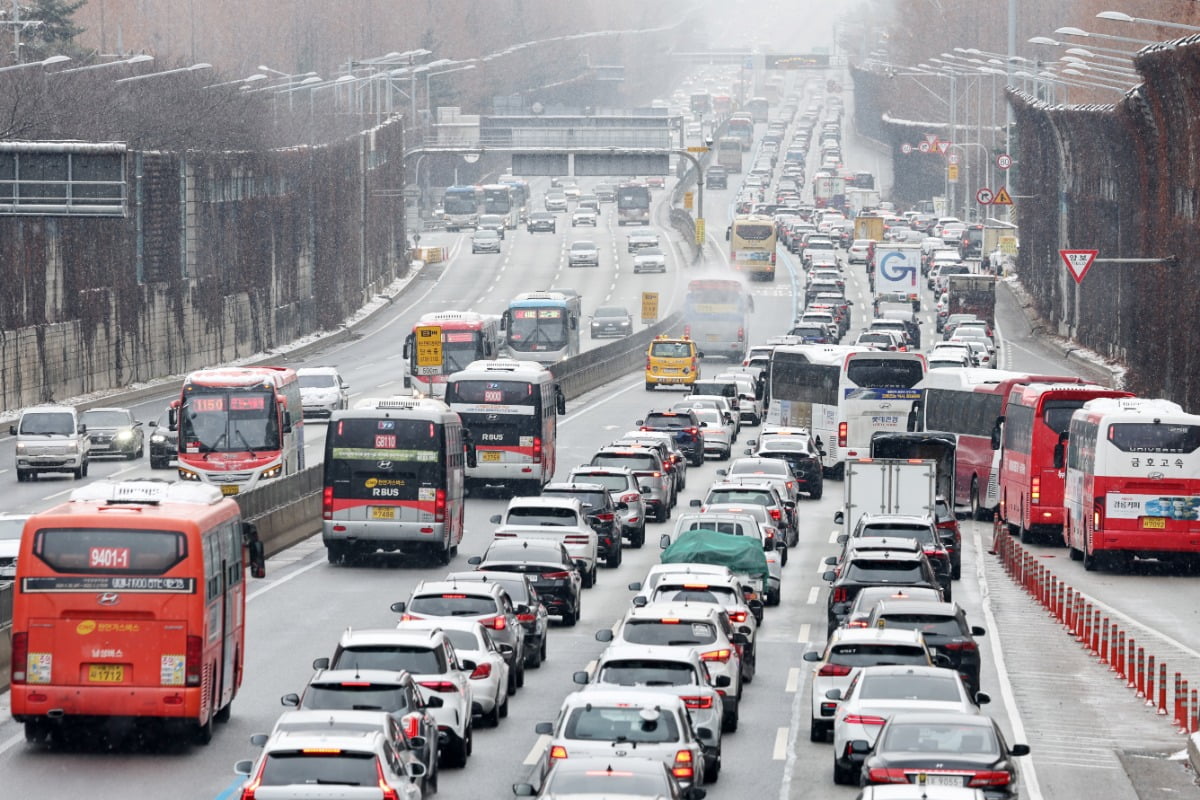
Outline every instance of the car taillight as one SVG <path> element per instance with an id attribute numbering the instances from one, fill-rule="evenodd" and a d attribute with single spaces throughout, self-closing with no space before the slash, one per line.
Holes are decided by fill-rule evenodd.
<path id="1" fill-rule="evenodd" d="M 199 636 L 188 636 L 186 640 L 185 655 L 185 682 L 187 686 L 201 686 L 202 663 L 203 638 Z"/>
<path id="2" fill-rule="evenodd" d="M 481 624 L 488 628 L 499 631 L 506 629 L 507 625 L 506 617 L 502 615 L 498 615 L 491 618 L 480 620 Z"/>
<path id="3" fill-rule="evenodd" d="M 942 645 L 940 645 L 938 649 L 956 651 L 973 652 L 977 650 L 977 644 L 973 641 L 964 641 L 960 642 L 952 642 Z"/>
<path id="4" fill-rule="evenodd" d="M 691 372 L 694 374 L 698 374 L 699 370 L 698 365 L 698 360 L 696 357 L 692 357 L 690 364 Z"/>
<path id="5" fill-rule="evenodd" d="M 850 674 L 851 670 L 850 666 L 838 664 L 827 664 L 821 667 L 817 674 L 826 677 L 841 677 Z"/>
<path id="6" fill-rule="evenodd" d="M 378 784 L 379 789 L 382 793 L 382 800 L 399 800 L 399 796 L 396 789 L 389 785 L 384 775 L 381 762 L 377 759 L 376 761 Z"/>
<path id="7" fill-rule="evenodd" d="M 873 726 L 878 725 L 882 726 L 886 723 L 886 719 L 882 717 L 873 715 L 847 714 L 843 720 L 845 724 L 869 725 Z"/>
<path id="8" fill-rule="evenodd" d="M 419 735 L 420 723 L 420 718 L 418 714 L 414 713 L 407 715 L 404 719 L 404 730 L 406 737 L 410 739 Z"/>
<path id="9" fill-rule="evenodd" d="M 28 660 L 28 633 L 13 633 L 11 637 L 11 663 L 13 667 L 11 674 L 11 684 L 24 684 L 26 680 L 26 671 Z"/>
<path id="10" fill-rule="evenodd" d="M 780 509 L 776 508 L 769 508 L 768 512 L 772 519 L 776 521 L 780 521 L 782 517 L 782 513 Z"/>
<path id="11" fill-rule="evenodd" d="M 732 654 L 732 649 L 721 648 L 717 650 L 705 652 L 700 656 L 702 660 L 709 662 L 717 662 L 724 663 L 728 661 Z"/>
<path id="12" fill-rule="evenodd" d="M 672 774 L 679 779 L 691 779 L 694 775 L 693 758 L 690 750 L 679 750 L 676 754 L 672 770 Z"/>
<path id="13" fill-rule="evenodd" d="M 570 578 L 570 573 L 565 571 L 558 572 L 550 572 L 542 573 L 542 577 L 545 579 L 556 580 L 564 580 Z"/>
<path id="14" fill-rule="evenodd" d="M 446 496 L 445 489 L 436 489 L 434 505 L 434 514 L 435 522 L 445 522 L 446 510 Z"/>
<path id="15" fill-rule="evenodd" d="M 904 770 L 899 768 L 873 768 L 868 771 L 868 784 L 905 784 L 909 783 L 908 776 Z"/>
<path id="16" fill-rule="evenodd" d="M 1011 779 L 1010 773 L 1005 771 L 981 771 L 976 773 L 968 782 L 968 787 L 983 787 L 1006 786 L 1010 783 Z"/>
<path id="17" fill-rule="evenodd" d="M 323 519 L 332 519 L 333 513 L 333 486 L 327 486 L 323 488 L 322 497 L 322 513 Z"/>
<path id="18" fill-rule="evenodd" d="M 737 337 L 738 341 L 743 341 L 745 337 L 745 331 L 744 327 L 738 327 Z"/>
<path id="19" fill-rule="evenodd" d="M 472 672 L 469 679 L 483 679 L 491 676 L 491 663 L 479 663 Z"/>
<path id="20" fill-rule="evenodd" d="M 640 499 L 640 494 L 636 493 L 628 493 L 620 496 L 620 501 L 629 504 L 636 502 Z"/>
<path id="21" fill-rule="evenodd" d="M 536 614 L 532 613 L 518 614 L 516 618 L 520 622 L 524 623 L 528 623 L 536 621 Z"/>
<path id="22" fill-rule="evenodd" d="M 595 515 L 597 520 L 603 522 L 612 522 L 615 518 L 614 514 L 610 513 L 603 513 Z"/>
<path id="23" fill-rule="evenodd" d="M 419 684 L 425 688 L 442 693 L 456 693 L 458 689 L 456 683 L 449 681 L 423 681 Z"/>
<path id="24" fill-rule="evenodd" d="M 559 745 L 555 745 L 550 750 L 549 757 L 551 760 L 564 759 L 569 758 L 565 747 Z"/>
<path id="25" fill-rule="evenodd" d="M 1102 529 L 1104 520 L 1103 501 L 1097 499 L 1094 503 L 1093 514 L 1093 531 L 1097 532 Z"/>
<path id="26" fill-rule="evenodd" d="M 844 588 L 837 588 L 833 590 L 832 597 L 832 603 L 841 603 L 849 601 L 848 591 Z"/>
<path id="27" fill-rule="evenodd" d="M 689 709 L 711 709 L 713 706 L 713 698 L 710 696 L 683 696 L 681 698 Z"/>
<path id="28" fill-rule="evenodd" d="M 688 427 L 683 429 L 686 433 L 692 436 L 698 436 L 700 433 L 700 429 L 696 427 Z"/>
<path id="29" fill-rule="evenodd" d="M 646 356 L 645 366 L 645 370 L 649 372 L 651 365 L 651 359 L 649 355 Z"/>
<path id="30" fill-rule="evenodd" d="M 1032 477 L 1031 488 L 1031 504 L 1040 504 L 1040 477 Z"/>
<path id="31" fill-rule="evenodd" d="M 255 800 L 256 792 L 261 783 L 262 777 L 262 773 L 265 768 L 266 763 L 265 758 L 260 765 L 252 780 L 244 787 L 241 796 L 241 800 Z"/>
<path id="32" fill-rule="evenodd" d="M 848 429 L 848 423 L 843 421 L 838 423 L 838 447 L 847 447 Z"/>
<path id="33" fill-rule="evenodd" d="M 857 628 L 864 629 L 868 627 L 866 620 L 859 619 L 848 622 L 846 625 L 847 628 Z"/>
<path id="34" fill-rule="evenodd" d="M 542 452 L 543 446 L 541 437 L 534 437 L 533 444 L 532 456 L 534 463 L 540 463 L 542 460 Z"/>
<path id="35" fill-rule="evenodd" d="M 746 621 L 748 614 L 746 611 L 733 611 L 728 613 L 729 619 L 733 622 L 738 623 L 742 623 Z"/>

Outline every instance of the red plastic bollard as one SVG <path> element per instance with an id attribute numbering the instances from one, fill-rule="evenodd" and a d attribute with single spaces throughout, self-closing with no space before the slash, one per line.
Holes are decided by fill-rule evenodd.
<path id="1" fill-rule="evenodd" d="M 1190 693 L 1190 709 L 1188 725 L 1188 733 L 1194 733 L 1200 730 L 1200 690 L 1192 689 Z"/>
<path id="2" fill-rule="evenodd" d="M 1136 677 L 1137 673 L 1136 666 L 1136 655 L 1137 649 L 1135 637 L 1131 636 L 1128 639 L 1128 644 L 1127 655 L 1128 659 L 1126 671 L 1127 687 L 1132 689 L 1136 688 Z"/>
<path id="3" fill-rule="evenodd" d="M 1146 661 L 1146 669 L 1144 675 L 1142 696 L 1146 699 L 1146 705 L 1153 707 L 1154 703 L 1156 672 L 1156 659 L 1154 655 L 1148 653 Z"/>
<path id="4" fill-rule="evenodd" d="M 1145 697 L 1145 672 L 1146 660 L 1144 648 L 1140 646 L 1137 649 L 1137 665 L 1136 684 L 1137 696 L 1141 697 Z"/>
<path id="5" fill-rule="evenodd" d="M 1117 635 L 1117 649 L 1115 654 L 1114 665 L 1115 670 L 1122 679 L 1126 678 L 1126 635 L 1124 630 L 1118 630 Z"/>
<path id="6" fill-rule="evenodd" d="M 1158 707 L 1157 714 L 1165 716 L 1167 712 L 1167 665 L 1163 662 L 1160 666 L 1158 700 Z"/>
<path id="7" fill-rule="evenodd" d="M 1183 680 L 1180 672 L 1174 672 L 1175 683 L 1174 694 L 1174 714 L 1173 719 L 1176 725 L 1181 731 L 1186 730 L 1186 721 L 1187 717 L 1186 710 L 1186 686 Z"/>
<path id="8" fill-rule="evenodd" d="M 1082 632 L 1081 640 L 1085 648 L 1090 646 L 1092 630 L 1092 607 L 1090 602 L 1085 601 L 1083 609 Z"/>
<path id="9" fill-rule="evenodd" d="M 1101 635 L 1101 625 L 1102 613 L 1100 609 L 1094 607 L 1093 614 L 1092 636 L 1090 644 L 1090 648 L 1093 653 L 1099 654 L 1101 643 L 1100 639 Z"/>
<path id="10" fill-rule="evenodd" d="M 1109 657 L 1110 620 L 1104 616 L 1102 624 L 1100 642 L 1099 655 L 1102 661 L 1107 662 Z"/>

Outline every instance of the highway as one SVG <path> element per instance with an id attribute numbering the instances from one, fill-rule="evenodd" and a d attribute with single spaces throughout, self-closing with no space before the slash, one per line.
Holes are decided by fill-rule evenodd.
<path id="1" fill-rule="evenodd" d="M 388 604 L 405 599 L 418 580 L 440 577 L 446 569 L 388 557 L 366 566 L 330 566 L 317 538 L 270 559 L 267 578 L 250 584 L 245 681 L 229 721 L 206 748 L 161 741 L 91 742 L 49 749 L 26 745 L 19 727 L 0 711 L 0 772 L 6 797 L 128 797 L 228 798 L 238 796 L 232 764 L 257 755 L 248 736 L 271 729 L 284 693 L 300 691 L 311 674 L 311 659 L 329 655 L 344 628 L 389 627 L 396 622 Z M 983 687 L 994 699 L 985 711 L 998 717 L 1011 742 L 1031 743 L 1034 755 L 1022 761 L 1025 797 L 1132 799 L 1142 796 L 1115 750 L 1131 746 L 1154 754 L 1179 750 L 1183 741 L 1097 665 L 1013 585 L 986 550 L 991 538 L 991 525 L 964 521 L 964 577 L 953 593 L 974 624 L 985 626 Z M 398 350 L 413 321 L 423 312 L 464 308 L 497 314 L 517 292 L 566 285 L 581 291 L 586 314 L 601 303 L 623 304 L 636 313 L 642 290 L 660 291 L 667 309 L 676 307 L 688 278 L 722 268 L 720 239 L 736 184 L 727 192 L 708 192 L 709 260 L 704 270 L 684 266 L 681 248 L 670 247 L 667 274 L 634 276 L 612 205 L 604 205 L 599 229 L 571 229 L 564 215 L 555 235 L 511 231 L 500 255 L 471 255 L 468 234 L 425 234 L 422 245 L 447 245 L 450 259 L 430 267 L 355 339 L 306 358 L 304 364 L 336 364 L 358 397 L 397 391 L 403 371 Z M 801 540 L 785 568 L 781 607 L 768 609 L 758 642 L 759 672 L 743 700 L 741 730 L 725 737 L 721 781 L 709 788 L 709 798 L 855 797 L 856 789 L 831 784 L 831 746 L 808 742 L 809 674 L 802 652 L 823 643 L 826 590 L 820 578 L 823 559 L 834 552 L 832 518 L 841 501 L 840 484 L 831 483 L 822 500 L 801 502 Z M 552 631 L 547 664 L 530 673 L 499 728 L 476 730 L 474 754 L 467 769 L 441 772 L 440 797 L 509 797 L 512 782 L 523 780 L 542 743 L 533 730 L 535 722 L 554 719 L 563 697 L 574 688 L 570 676 L 602 652 L 594 631 L 611 626 L 629 604 L 627 585 L 657 561 L 656 533 L 673 529 L 671 522 L 651 525 L 645 549 L 627 550 L 619 570 L 601 570 L 597 586 L 584 594 L 582 623 Z M 672 392 L 647 393 L 637 373 L 572 401 L 560 423 L 560 475 L 626 430 L 647 411 L 674 401 Z M 1040 550 L 1083 588 L 1195 647 L 1194 603 L 1179 603 L 1180 591 L 1195 597 L 1194 578 L 1179 576 L 1085 574 L 1058 549 Z M 1000 312 L 1002 367 L 1068 373 L 1071 367 L 1031 336 L 1009 294 L 1003 291 Z M 791 277 L 796 261 L 781 250 L 779 276 L 774 284 L 755 285 L 755 341 L 785 332 L 795 308 Z M 22 485 L 5 469 L 10 508 L 33 511 L 61 501 L 78 484 L 65 476 Z M 482 551 L 490 539 L 489 516 L 503 510 L 504 499 L 472 498 L 468 503 L 465 540 L 449 570 L 467 569 L 466 558 Z M 594 238 L 603 245 L 600 269 L 567 269 L 564 250 L 573 238 Z M 151 471 L 145 462 L 93 462 L 90 478 L 169 475 Z M 864 270 L 858 266 L 847 271 L 857 328 L 870 304 Z M 706 490 L 721 462 L 691 469 L 680 507 Z M 138 419 L 154 419 L 170 397 L 165 394 L 134 406 Z M 875 157 L 848 135 L 847 164 Z M 0 464 L 12 465 L 12 440 L 0 438 Z M 927 340 L 935 334 L 927 292 L 924 317 Z M 310 455 L 317 458 L 320 425 L 311 425 Z M 546 182 L 538 180 L 533 195 L 538 202 Z M 747 427 L 738 445 L 756 435 Z"/>

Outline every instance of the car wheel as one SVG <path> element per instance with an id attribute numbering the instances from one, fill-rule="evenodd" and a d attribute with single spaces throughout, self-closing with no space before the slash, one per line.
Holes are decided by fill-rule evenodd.
<path id="1" fill-rule="evenodd" d="M 575 606 L 568 612 L 563 614 L 561 618 L 561 622 L 564 627 L 573 627 L 580 618 L 579 604 L 577 599 Z"/>
<path id="2" fill-rule="evenodd" d="M 616 536 L 606 559 L 606 566 L 609 568 L 615 568 L 619 567 L 623 559 L 623 555 L 620 538 Z"/>
<path id="3" fill-rule="evenodd" d="M 810 723 L 810 742 L 821 743 L 827 741 L 827 736 L 831 729 L 830 723 L 813 718 Z"/>
<path id="4" fill-rule="evenodd" d="M 722 731 L 728 733 L 732 733 L 737 731 L 739 724 L 739 706 L 735 701 L 732 710 L 725 710 L 722 719 Z"/>
<path id="5" fill-rule="evenodd" d="M 73 478 L 76 480 L 80 480 L 86 475 L 86 471 L 85 466 L 81 464 L 81 466 L 73 470 Z"/>
<path id="6" fill-rule="evenodd" d="M 512 696 L 516 694 L 518 689 L 517 674 L 515 668 L 510 668 L 506 685 L 506 692 L 508 696 Z"/>
<path id="7" fill-rule="evenodd" d="M 847 785 L 855 782 L 854 777 L 853 769 L 849 768 L 843 767 L 835 757 L 834 761 L 833 776 L 834 783 L 840 785 Z"/>
<path id="8" fill-rule="evenodd" d="M 630 544 L 634 549 L 638 549 L 642 548 L 645 542 L 645 523 L 643 522 L 631 535 L 630 540 Z"/>
<path id="9" fill-rule="evenodd" d="M 485 714 L 480 717 L 480 722 L 487 727 L 498 727 L 501 715 L 501 703 L 498 697 L 493 708 L 489 713 Z M 500 693 L 504 698 L 505 704 L 507 701 L 507 697 L 503 691 Z"/>
<path id="10" fill-rule="evenodd" d="M 594 587 L 595 581 L 595 567 L 582 573 L 582 587 L 586 589 Z"/>
<path id="11" fill-rule="evenodd" d="M 499 708 L 498 718 L 504 718 L 508 717 L 509 711 L 509 702 L 506 696 L 502 698 L 503 701 Z"/>
<path id="12" fill-rule="evenodd" d="M 152 470 L 163 469 L 167 468 L 169 463 L 167 460 L 152 458 L 150 460 L 150 467 Z"/>
<path id="13" fill-rule="evenodd" d="M 525 683 L 525 669 L 524 658 L 522 658 L 517 668 L 517 687 L 520 688 L 524 687 Z"/>
<path id="14" fill-rule="evenodd" d="M 645 384 L 645 388 L 647 391 L 651 391 L 655 389 L 655 384 L 652 382 L 646 381 Z"/>
<path id="15" fill-rule="evenodd" d="M 771 606 L 778 606 L 781 601 L 781 589 L 777 589 L 773 591 L 768 591 L 766 595 L 766 605 Z"/>
<path id="16" fill-rule="evenodd" d="M 815 487 L 810 493 L 810 498 L 813 500 L 821 500 L 823 493 L 823 482 L 819 479 Z"/>
<path id="17" fill-rule="evenodd" d="M 342 543 L 331 542 L 326 545 L 327 555 L 327 559 L 330 564 L 336 564 L 343 563 L 347 560 L 348 550 L 347 546 Z"/>
<path id="18" fill-rule="evenodd" d="M 525 667 L 533 669 L 540 668 L 545 647 L 544 640 L 539 647 L 525 653 Z"/>

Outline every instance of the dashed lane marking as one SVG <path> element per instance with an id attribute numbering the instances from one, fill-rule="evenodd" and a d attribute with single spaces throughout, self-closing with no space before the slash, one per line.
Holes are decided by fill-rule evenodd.
<path id="1" fill-rule="evenodd" d="M 800 684 L 801 676 L 800 667 L 793 667 L 789 669 L 785 690 L 788 693 L 795 693 L 798 689 Z"/>
<path id="2" fill-rule="evenodd" d="M 786 760 L 788 752 L 788 728 L 778 728 L 777 731 L 773 753 L 773 759 L 779 761 Z"/>
<path id="3" fill-rule="evenodd" d="M 806 643 L 810 640 L 811 628 L 811 624 L 807 623 L 803 623 L 800 627 L 797 641 L 801 643 Z"/>
<path id="4" fill-rule="evenodd" d="M 807 602 L 807 604 L 812 605 L 816 604 L 819 594 L 819 587 L 812 587 L 810 590 Z"/>
<path id="5" fill-rule="evenodd" d="M 531 766 L 537 763 L 540 759 L 542 753 L 548 745 L 551 738 L 549 735 L 543 734 L 538 739 L 529 753 L 524 759 L 523 764 L 527 766 Z"/>

